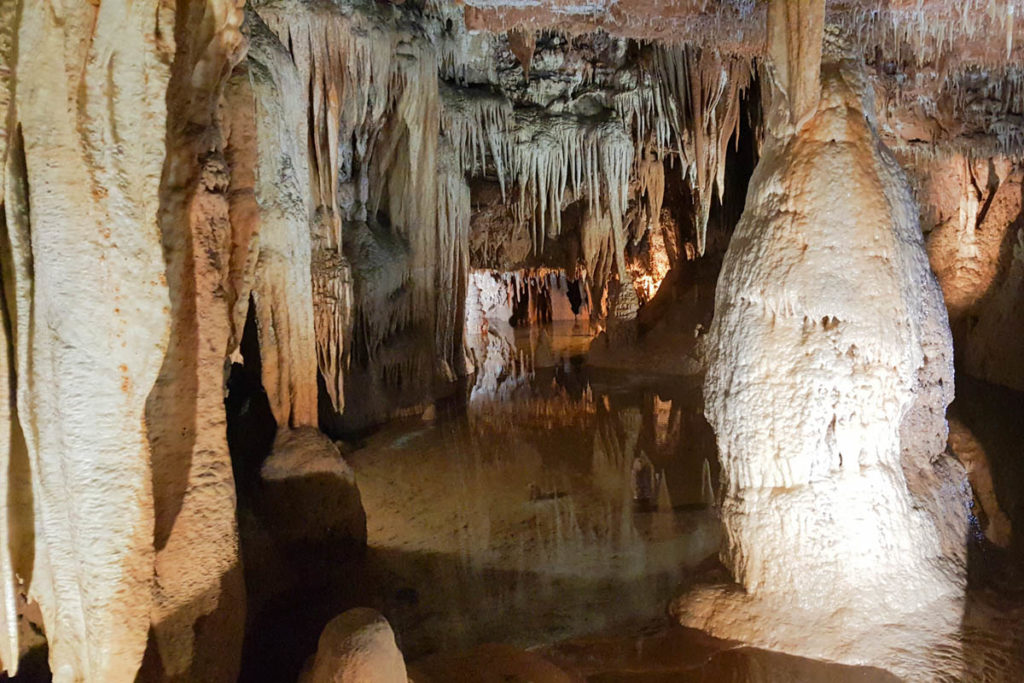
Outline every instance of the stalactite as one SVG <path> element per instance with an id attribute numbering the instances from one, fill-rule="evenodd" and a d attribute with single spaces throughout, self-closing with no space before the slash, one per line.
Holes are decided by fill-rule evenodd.
<path id="1" fill-rule="evenodd" d="M 311 261 L 312 289 L 317 364 L 333 406 L 339 412 L 344 411 L 344 374 L 352 325 L 354 302 L 351 266 L 338 249 L 331 246 L 325 236 L 329 231 L 329 226 L 324 225 L 325 219 L 322 213 L 312 220 L 320 229 L 314 228 L 313 253 Z"/>
<path id="2" fill-rule="evenodd" d="M 508 36 L 509 48 L 516 57 L 522 67 L 525 79 L 528 83 L 530 75 L 531 64 L 536 47 L 536 32 L 531 29 L 519 27 L 508 32 Z"/>
<path id="3" fill-rule="evenodd" d="M 439 236 L 438 221 L 438 171 L 437 150 L 440 122 L 440 101 L 434 56 L 428 45 L 422 42 L 413 42 L 407 49 L 413 57 L 405 61 L 396 76 L 401 92 L 395 108 L 395 114 L 382 135 L 381 148 L 375 157 L 373 175 L 377 177 L 377 191 L 381 196 L 375 200 L 371 194 L 371 207 L 385 205 L 393 230 L 410 245 L 409 282 L 412 291 L 403 317 L 407 322 L 416 319 L 432 330 L 438 323 L 435 316 L 437 297 L 434 273 Z M 430 377 L 428 369 L 414 371 L 414 377 Z"/>
<path id="4" fill-rule="evenodd" d="M 675 47 L 660 45 L 655 48 L 655 69 L 669 99 L 674 103 L 675 115 L 670 120 L 683 164 L 684 177 L 689 180 L 698 208 L 695 219 L 698 252 L 703 255 L 706 244 L 706 233 L 713 190 L 717 188 L 720 200 L 723 195 L 726 152 L 730 139 L 739 134 L 740 99 L 750 82 L 753 66 L 748 59 L 721 55 L 712 49 L 700 49 L 687 46 Z"/>
<path id="5" fill-rule="evenodd" d="M 506 191 L 506 179 L 512 154 L 511 150 L 512 106 L 508 99 L 484 90 L 444 87 L 442 91 L 441 130 L 453 148 L 455 167 L 470 175 L 482 175 L 486 170 L 488 154 L 495 168 L 503 197 Z"/>
<path id="6" fill-rule="evenodd" d="M 243 123 L 241 134 L 249 131 L 252 137 L 241 142 L 249 149 L 252 178 L 247 193 L 254 199 L 259 229 L 251 290 L 256 312 L 263 386 L 279 429 L 317 426 L 317 344 L 314 329 L 310 196 L 307 148 L 304 139 L 307 123 L 302 87 L 290 56 L 256 15 L 247 21 L 250 35 L 249 61 L 237 76 L 243 90 L 231 110 L 252 120 Z M 242 164 L 232 163 L 232 183 L 240 173 Z M 240 193 L 232 187 L 232 198 Z M 233 229 L 238 232 L 234 218 Z"/>
<path id="7" fill-rule="evenodd" d="M 442 374 L 451 379 L 465 374 L 464 349 L 464 305 L 469 266 L 468 242 L 471 210 L 469 188 L 462 174 L 463 167 L 456 162 L 457 156 L 446 144 L 439 154 L 438 165 L 440 181 L 437 185 L 437 226 L 438 232 L 437 255 L 437 279 L 436 288 L 438 295 L 437 320 L 435 348 L 443 363 Z"/>
<path id="8" fill-rule="evenodd" d="M 651 158 L 646 153 L 638 163 L 636 175 L 638 186 L 638 194 L 646 198 L 647 221 L 643 229 L 655 231 L 660 230 L 660 216 L 664 200 L 665 182 L 664 162 Z M 639 235 L 633 234 L 633 240 L 638 239 Z"/>

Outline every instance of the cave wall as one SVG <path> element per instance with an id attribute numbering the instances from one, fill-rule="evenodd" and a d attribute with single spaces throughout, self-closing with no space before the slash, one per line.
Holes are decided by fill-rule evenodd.
<path id="1" fill-rule="evenodd" d="M 1006 339 L 1020 339 L 1024 329 L 1024 286 L 1021 279 L 1024 266 L 1024 232 L 1021 213 L 1024 172 L 1017 160 L 1004 156 L 971 158 L 959 154 L 919 166 L 919 196 L 930 261 L 943 289 L 955 343 L 959 371 L 983 380 L 1024 391 L 1024 368 L 1020 353 Z"/>

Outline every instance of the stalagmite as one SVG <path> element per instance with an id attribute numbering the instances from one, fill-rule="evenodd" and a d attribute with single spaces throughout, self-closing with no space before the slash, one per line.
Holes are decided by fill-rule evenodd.
<path id="1" fill-rule="evenodd" d="M 915 205 L 905 176 L 874 133 L 862 74 L 854 60 L 843 60 L 838 45 L 822 70 L 820 105 L 814 95 L 818 65 L 811 41 L 820 41 L 822 3 L 785 3 L 813 16 L 772 35 L 787 45 L 771 47 L 776 60 L 785 60 L 772 114 L 765 151 L 752 179 L 744 213 L 733 237 L 719 279 L 705 388 L 706 414 L 716 433 L 722 464 L 722 516 L 728 542 L 721 556 L 741 588 L 707 588 L 680 599 L 673 609 L 684 624 L 765 647 L 832 660 L 881 665 L 911 679 L 925 677 L 923 663 L 939 655 L 951 671 L 959 665 L 954 637 L 960 621 L 965 583 L 966 486 L 962 468 L 943 453 L 946 431 L 944 411 L 952 396 L 952 349 L 941 294 L 925 259 Z"/>
<path id="2" fill-rule="evenodd" d="M 165 95 L 172 47 L 160 36 L 173 27 L 173 12 L 157 2 L 113 2 L 101 4 L 5 3 L 2 13 L 5 58 L 3 79 L 14 95 L 5 105 L 4 241 L 2 263 L 10 360 L 17 423 L 5 422 L 5 434 L 23 433 L 30 467 L 34 507 L 28 520 L 5 520 L 3 546 L 14 547 L 13 529 L 21 523 L 34 526 L 33 565 L 18 568 L 42 610 L 51 670 L 56 681 L 132 681 L 142 659 L 149 629 L 153 573 L 153 488 L 144 412 L 167 342 L 167 292 L 156 217 L 164 152 Z M 16 651 L 4 655 L 4 665 L 14 671 Z M 3 579 L 6 593 L 13 578 L 7 565 Z M 10 644 L 10 622 L 4 640 Z"/>

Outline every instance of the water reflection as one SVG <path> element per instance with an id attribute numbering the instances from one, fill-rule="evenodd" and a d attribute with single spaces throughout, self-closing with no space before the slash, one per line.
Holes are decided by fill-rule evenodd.
<path id="1" fill-rule="evenodd" d="M 369 545 L 396 599 L 388 610 L 409 657 L 491 641 L 531 645 L 663 617 L 664 607 L 688 569 L 718 550 L 721 531 L 712 507 L 714 440 L 703 417 L 698 385 L 638 383 L 626 375 L 595 375 L 579 358 L 576 344 L 589 333 L 571 324 L 528 333 L 499 334 L 492 328 L 478 348 L 481 371 L 464 414 L 433 424 L 410 422 L 389 425 L 349 458 L 357 473 L 368 521 Z"/>

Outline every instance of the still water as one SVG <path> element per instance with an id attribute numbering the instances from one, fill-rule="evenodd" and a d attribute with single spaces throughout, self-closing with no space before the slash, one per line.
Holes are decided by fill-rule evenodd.
<path id="1" fill-rule="evenodd" d="M 584 364 L 579 343 L 590 339 L 587 329 L 554 325 L 539 333 L 520 332 L 510 340 L 491 340 L 491 365 L 484 364 L 464 410 L 426 422 L 419 419 L 390 424 L 347 457 L 357 475 L 368 522 L 368 544 L 396 597 L 388 612 L 408 657 L 495 641 L 527 647 L 590 633 L 630 627 L 664 617 L 665 605 L 689 570 L 719 550 L 720 531 L 713 504 L 715 465 L 713 434 L 703 417 L 698 381 L 595 372 Z"/>

